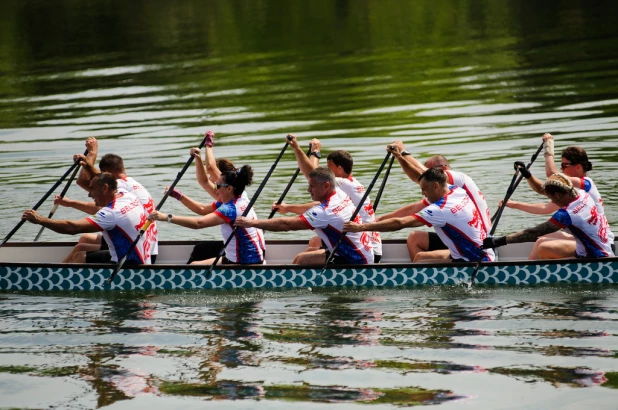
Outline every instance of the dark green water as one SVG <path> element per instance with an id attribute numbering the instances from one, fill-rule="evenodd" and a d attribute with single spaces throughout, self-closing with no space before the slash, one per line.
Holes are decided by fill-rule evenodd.
<path id="1" fill-rule="evenodd" d="M 506 191 L 515 159 L 528 161 L 546 131 L 555 135 L 557 150 L 573 144 L 585 147 L 594 165 L 591 175 L 602 193 L 611 226 L 618 222 L 617 193 L 618 149 L 618 3 L 611 1 L 494 1 L 490 0 L 340 1 L 313 0 L 181 1 L 3 1 L 0 16 L 0 236 L 4 237 L 68 167 L 88 136 L 98 137 L 101 153 L 114 152 L 123 155 L 129 174 L 144 184 L 158 201 L 206 130 L 216 131 L 215 154 L 254 166 L 259 183 L 283 146 L 286 133 L 296 133 L 303 142 L 319 137 L 325 150 L 348 149 L 355 158 L 355 175 L 367 185 L 384 157 L 384 145 L 400 138 L 418 159 L 441 153 L 478 182 L 493 210 Z M 0 407 L 45 408 L 52 406 L 82 408 L 199 407 L 207 399 L 224 408 L 288 407 L 287 399 L 304 408 L 333 407 L 336 402 L 354 408 L 367 401 L 378 407 L 435 403 L 444 408 L 474 405 L 481 408 L 613 408 L 617 383 L 615 311 L 618 300 L 614 287 L 487 289 L 470 293 L 455 289 L 436 289 L 331 293 L 111 294 L 0 294 Z M 419 188 L 394 167 L 378 213 L 388 212 L 421 197 Z M 289 152 L 278 166 L 255 206 L 264 217 L 297 166 Z M 510 233 L 546 219 L 506 209 L 496 233 Z M 161 239 L 219 239 L 219 229 L 196 231 L 161 225 Z M 207 201 L 190 168 L 178 186 L 185 194 Z M 305 182 L 300 178 L 288 195 L 289 202 L 306 201 Z M 14 241 L 31 241 L 39 230 L 28 223 L 13 237 Z M 515 200 L 542 201 L 523 184 L 514 195 Z M 171 198 L 162 209 L 177 214 L 189 213 Z M 61 208 L 57 218 L 80 218 L 81 214 Z M 44 232 L 43 240 L 71 240 L 75 238 Z M 269 233 L 268 238 L 298 238 L 299 233 Z M 67 196 L 86 200 L 86 194 L 72 187 Z M 535 175 L 544 175 L 541 161 L 531 167 Z M 406 237 L 404 232 L 385 235 L 390 238 Z M 51 200 L 40 208 L 45 214 L 51 207 Z"/>

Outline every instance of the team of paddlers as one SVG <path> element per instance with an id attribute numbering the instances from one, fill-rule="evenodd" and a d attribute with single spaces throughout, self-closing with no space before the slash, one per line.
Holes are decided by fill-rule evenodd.
<path id="1" fill-rule="evenodd" d="M 307 249 L 294 257 L 294 265 L 379 263 L 382 255 L 381 232 L 426 226 L 435 231 L 413 230 L 406 241 L 412 262 L 495 261 L 494 249 L 511 243 L 536 242 L 528 259 L 599 258 L 614 256 L 614 236 L 608 224 L 600 194 L 588 173 L 593 168 L 584 149 L 572 145 L 562 151 L 559 173 L 554 158 L 554 137 L 544 134 L 537 154 L 543 151 L 547 178 L 544 182 L 531 174 L 530 166 L 518 161 L 514 163 L 515 173 L 509 189 L 512 195 L 517 177 L 525 178 L 532 189 L 550 200 L 536 204 L 509 201 L 509 190 L 505 202 L 499 204 L 498 218 L 505 206 L 536 214 L 552 214 L 547 222 L 506 236 L 493 236 L 491 213 L 481 191 L 469 175 L 451 169 L 447 159 L 440 155 L 432 156 L 422 163 L 407 151 L 400 140 L 387 145 L 387 158 L 392 155 L 409 178 L 420 186 L 423 199 L 377 218 L 366 188 L 352 175 L 353 160 L 349 152 L 342 150 L 330 152 L 326 158 L 326 166 L 318 166 L 322 155 L 320 140 L 312 139 L 306 153 L 294 135 L 287 135 L 281 156 L 289 145 L 293 150 L 300 171 L 307 180 L 311 200 L 303 204 L 289 204 L 282 201 L 285 194 L 272 205 L 271 217 L 260 220 L 252 206 L 261 189 L 250 200 L 245 188 L 253 183 L 253 170 L 248 164 L 237 168 L 230 160 L 213 156 L 214 134 L 209 130 L 203 140 L 204 160 L 200 148 L 191 148 L 190 155 L 194 158 L 197 181 L 215 201 L 204 204 L 187 196 L 172 186 L 163 194 L 178 200 L 197 216 L 172 215 L 155 210 L 154 201 L 143 185 L 127 175 L 121 157 L 115 154 L 104 154 L 97 167 L 98 141 L 91 137 L 86 142 L 86 154 L 75 154 L 74 160 L 82 166 L 76 183 L 88 192 L 93 202 L 72 200 L 63 195 L 56 195 L 55 204 L 72 207 L 91 215 L 80 220 L 58 220 L 41 216 L 34 210 L 25 210 L 22 219 L 64 234 L 83 234 L 64 263 L 116 263 L 124 257 L 127 265 L 155 263 L 158 252 L 158 233 L 155 221 L 162 221 L 192 229 L 221 226 L 222 242 L 215 247 L 211 242 L 197 245 L 187 263 L 211 265 L 222 255 L 221 264 L 262 264 L 267 262 L 264 231 L 313 230 L 316 235 L 309 240 Z M 271 218 L 275 212 L 296 216 Z"/>

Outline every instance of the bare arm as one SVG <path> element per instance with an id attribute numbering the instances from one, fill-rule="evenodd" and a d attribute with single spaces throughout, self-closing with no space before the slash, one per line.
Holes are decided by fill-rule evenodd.
<path id="1" fill-rule="evenodd" d="M 387 146 L 387 151 L 390 151 L 393 155 L 398 161 L 402 169 L 411 180 L 419 184 L 419 178 L 422 173 L 426 171 L 427 168 L 411 155 L 402 155 L 402 152 L 405 151 L 405 147 L 401 141 L 395 141 L 394 143 Z"/>
<path id="2" fill-rule="evenodd" d="M 210 148 L 212 159 L 212 163 L 215 164 L 214 157 L 212 153 L 212 148 L 206 147 L 206 166 L 201 158 L 201 153 L 199 148 L 191 148 L 190 153 L 194 158 L 195 162 L 196 178 L 201 187 L 208 193 L 211 197 L 216 198 L 216 188 L 215 184 L 210 181 L 208 177 L 207 170 L 208 165 L 209 161 L 208 156 L 208 151 Z M 217 167 L 217 171 L 220 176 L 220 173 Z M 216 165 L 213 166 L 216 168 Z"/>
<path id="3" fill-rule="evenodd" d="M 549 177 L 558 171 L 555 164 L 554 149 L 554 140 L 552 135 L 548 133 L 545 133 L 542 138 L 544 145 L 545 168 L 546 172 L 546 176 Z"/>
<path id="4" fill-rule="evenodd" d="M 307 179 L 310 172 L 318 166 L 318 159 L 312 156 L 311 160 L 302 149 L 299 144 L 295 136 L 289 133 L 287 137 L 286 137 L 289 144 L 292 148 L 294 152 L 298 165 L 302 173 Z"/>
<path id="5" fill-rule="evenodd" d="M 348 232 L 377 231 L 381 232 L 396 231 L 409 227 L 419 227 L 425 225 L 412 216 L 406 216 L 408 217 L 394 218 L 380 221 L 380 222 L 357 224 L 353 222 L 345 222 L 343 231 Z"/>
<path id="6" fill-rule="evenodd" d="M 272 231 L 285 231 L 304 230 L 308 229 L 304 222 L 298 217 L 288 217 L 264 220 L 254 219 L 253 220 L 243 217 L 238 217 L 235 222 L 235 226 L 244 227 L 252 227 Z"/>
<path id="7" fill-rule="evenodd" d="M 376 218 L 377 223 L 378 222 L 393 218 L 406 217 L 416 213 L 423 209 L 426 205 L 421 201 L 415 203 L 407 205 L 392 212 L 388 213 Z"/>
<path id="8" fill-rule="evenodd" d="M 84 189 L 84 190 L 89 191 L 89 183 L 93 176 L 101 172 L 95 166 L 96 161 L 98 154 L 98 141 L 93 137 L 89 137 L 86 141 L 85 145 L 87 150 L 87 156 L 79 155 L 83 158 L 81 164 L 82 168 L 79 174 L 77 179 L 76 184 Z M 74 155 L 74 161 L 76 159 Z"/>
<path id="9" fill-rule="evenodd" d="M 287 213 L 292 213 L 300 215 L 304 213 L 319 203 L 318 201 L 308 203 L 304 204 L 288 204 L 284 203 L 278 204 L 276 202 L 272 205 L 271 209 L 277 209 L 277 212 L 284 214 Z"/>
<path id="10" fill-rule="evenodd" d="M 220 225 L 226 222 L 216 214 L 212 213 L 208 215 L 196 217 L 178 216 L 173 216 L 170 222 L 177 225 L 193 229 L 200 229 Z M 167 221 L 167 214 L 164 214 L 158 211 L 154 211 L 148 216 L 148 220 Z"/>
<path id="11" fill-rule="evenodd" d="M 180 200 L 181 203 L 193 212 L 199 215 L 206 215 L 211 214 L 214 210 L 211 204 L 205 204 L 194 200 L 184 195 Z"/>
<path id="12" fill-rule="evenodd" d="M 530 187 L 536 192 L 542 195 L 545 195 L 545 192 L 542 186 L 543 182 L 539 179 L 533 175 L 531 177 L 526 179 Z"/>
<path id="13" fill-rule="evenodd" d="M 507 236 L 506 239 L 507 244 L 512 243 L 533 242 L 541 236 L 549 234 L 558 231 L 562 228 L 554 224 L 549 221 L 547 221 L 534 227 L 526 229 L 517 233 L 512 234 Z"/>
<path id="14" fill-rule="evenodd" d="M 508 200 L 506 207 L 519 210 L 529 213 L 539 215 L 543 215 L 550 214 L 558 210 L 559 208 L 557 205 L 550 201 L 546 203 L 542 203 L 532 204 L 521 202 L 514 201 Z M 502 200 L 499 205 L 501 207 Z"/>
<path id="15" fill-rule="evenodd" d="M 101 208 L 94 203 L 96 202 L 89 202 L 73 200 L 66 197 L 60 198 L 58 194 L 54 200 L 54 204 L 58 204 L 65 207 L 70 207 L 91 215 L 97 213 Z"/>
<path id="16" fill-rule="evenodd" d="M 92 224 L 85 219 L 77 220 L 55 220 L 40 216 L 36 211 L 30 210 L 24 212 L 22 219 L 26 220 L 34 224 L 43 226 L 46 228 L 62 234 L 68 234 L 72 235 L 80 233 L 84 233 L 99 232 L 100 230 L 96 225 Z"/>

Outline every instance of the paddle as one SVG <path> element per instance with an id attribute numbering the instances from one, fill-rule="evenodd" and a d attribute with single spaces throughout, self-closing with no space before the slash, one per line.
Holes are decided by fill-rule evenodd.
<path id="1" fill-rule="evenodd" d="M 105 283 L 111 283 L 116 275 L 125 263 L 128 256 L 152 223 L 149 219 L 143 226 L 139 232 L 138 235 L 128 249 L 126 253 L 118 263 L 115 269 Z M 155 210 L 159 211 L 175 187 L 191 164 L 194 159 L 194 155 L 191 155 L 180 172 L 177 175 L 176 179 L 168 189 L 161 200 L 156 207 Z M 208 131 L 199 145 L 199 150 L 205 145 L 208 134 Z"/>
<path id="2" fill-rule="evenodd" d="M 519 172 L 520 171 L 516 170 L 513 176 L 504 198 L 494 217 L 495 217 L 495 221 L 492 217 L 492 227 L 488 235 L 490 238 L 495 233 L 499 220 L 508 201 L 523 178 L 523 174 L 518 176 Z M 468 289 L 472 286 L 482 262 L 482 256 L 481 256 L 475 267 L 468 284 Z M 531 158 L 530 164 L 527 164 L 526 169 L 529 169 L 532 164 L 536 159 L 543 148 L 543 142 L 541 144 L 535 153 Z"/>
<path id="3" fill-rule="evenodd" d="M 254 204 L 277 165 L 287 148 L 290 143 L 286 142 L 283 148 L 267 174 L 258 188 L 251 199 L 247 207 L 243 213 L 241 217 L 246 217 Z M 213 263 L 209 268 L 207 275 L 207 279 L 209 277 L 213 269 L 225 252 L 225 249 L 231 240 L 234 236 L 238 227 L 234 227 L 232 232 L 225 242 L 218 255 L 215 259 Z M 287 140 L 292 140 L 289 136 Z"/>
<path id="4" fill-rule="evenodd" d="M 391 154 L 390 150 L 385 157 L 377 172 L 358 205 L 355 210 L 349 221 L 351 222 L 355 219 L 362 208 L 364 203 L 376 182 Z M 342 232 L 337 242 L 330 253 L 319 275 L 320 277 L 324 272 L 328 265 L 334 256 L 336 251 L 344 238 L 347 234 L 347 232 Z"/>
<path id="5" fill-rule="evenodd" d="M 506 201 L 508 201 L 523 178 L 524 177 L 520 175 L 519 179 L 515 183 L 511 185 L 507 191 L 507 195 L 505 200 L 502 205 L 491 218 L 492 224 L 497 218 L 499 219 L 501 215 L 502 211 L 506 205 Z M 530 162 L 526 166 L 527 171 L 535 161 L 539 154 L 543 149 L 543 144 L 542 142 L 537 151 L 532 156 Z"/>
<path id="6" fill-rule="evenodd" d="M 39 201 L 35 206 L 30 209 L 37 210 L 53 192 L 62 182 L 75 168 L 79 166 L 81 159 L 77 159 L 72 165 L 65 173 Z M 26 221 L 25 219 L 22 219 L 5 238 L 4 238 L 0 244 L 0 248 L 15 234 Z M 87 155 L 88 151 L 84 151 L 84 155 Z"/>
<path id="7" fill-rule="evenodd" d="M 394 161 L 395 157 L 393 156 L 390 161 L 388 167 L 386 171 L 380 187 L 375 199 L 373 206 L 374 213 L 375 213 L 385 187 L 387 179 L 388 179 L 392 165 Z"/>
<path id="8" fill-rule="evenodd" d="M 278 200 L 276 203 L 277 205 L 282 203 L 284 199 L 300 172 L 300 167 L 298 167 L 293 175 L 291 179 Z M 270 214 L 267 219 L 271 219 L 274 215 L 276 212 L 277 208 L 273 208 Z M 309 148 L 307 152 L 307 156 L 311 153 L 312 147 L 311 149 L 311 144 L 309 144 Z"/>
<path id="9" fill-rule="evenodd" d="M 76 176 L 80 169 L 79 165 L 75 169 L 69 180 L 63 189 L 60 195 L 60 199 L 64 198 L 69 188 Z M 59 203 L 53 206 L 48 216 L 49 219 L 51 219 L 58 208 L 59 207 Z M 34 240 L 35 242 L 39 240 L 45 228 L 46 227 L 42 226 L 41 227 L 37 235 Z M 87 151 L 86 154 L 84 155 L 87 155 Z"/>

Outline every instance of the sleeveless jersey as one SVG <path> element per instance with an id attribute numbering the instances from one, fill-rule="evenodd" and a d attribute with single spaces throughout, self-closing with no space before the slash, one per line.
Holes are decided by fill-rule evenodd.
<path id="1" fill-rule="evenodd" d="M 131 193 L 124 190 L 118 190 L 116 198 L 105 207 L 101 208 L 96 214 L 87 218 L 87 221 L 96 226 L 100 229 L 108 245 L 111 256 L 111 261 L 116 262 L 122 258 L 130 251 L 127 261 L 143 264 L 151 264 L 150 258 L 152 242 L 145 234 L 141 237 L 136 246 L 130 249 L 131 245 L 138 235 L 140 230 L 145 223 L 147 219 L 148 214 L 137 197 Z"/>
<path id="2" fill-rule="evenodd" d="M 592 257 L 596 258 L 614 256 L 610 246 L 614 243 L 614 236 L 610 229 L 606 218 L 604 214 L 599 213 L 597 205 L 592 196 L 582 190 L 578 190 L 579 195 L 567 206 L 558 210 L 552 216 L 550 221 L 561 228 L 566 230 L 574 236 L 576 243 L 576 255 L 580 257 Z"/>
<path id="3" fill-rule="evenodd" d="M 359 206 L 360 202 L 365 194 L 365 188 L 357 179 L 350 175 L 349 177 L 345 178 L 336 177 L 337 186 L 346 194 L 351 198 L 355 207 Z M 369 197 L 367 197 L 359 213 L 360 216 L 363 223 L 370 223 L 375 222 L 375 213 Z M 372 243 L 374 255 L 382 255 L 382 243 L 380 233 L 376 231 L 372 232 L 369 232 Z"/>
<path id="4" fill-rule="evenodd" d="M 492 249 L 481 250 L 481 246 L 488 233 L 482 221 L 482 216 L 473 199 L 468 195 L 464 189 L 454 186 L 449 186 L 450 192 L 435 203 L 430 203 L 425 199 L 426 207 L 413 216 L 418 220 L 429 227 L 433 226 L 442 241 L 449 248 L 452 259 L 463 259 L 467 261 L 492 261 L 496 258 Z"/>
<path id="5" fill-rule="evenodd" d="M 331 252 L 338 241 L 341 235 L 344 223 L 350 220 L 355 210 L 352 199 L 337 187 L 330 197 L 325 201 L 313 207 L 299 217 L 309 229 L 315 230 L 316 234 L 322 239 Z M 350 264 L 364 264 L 373 263 L 373 249 L 369 232 L 348 232 L 337 249 L 335 254 L 345 258 Z M 361 218 L 358 214 L 354 222 L 361 223 Z"/>
<path id="6" fill-rule="evenodd" d="M 253 228 L 246 228 L 238 227 L 233 237 L 227 246 L 225 252 L 227 259 L 233 262 L 243 264 L 257 264 L 265 262 L 262 250 L 265 250 L 265 245 L 263 233 L 261 229 Z M 234 231 L 233 225 L 237 217 L 242 216 L 248 205 L 249 201 L 242 196 L 233 199 L 225 204 L 219 201 L 212 203 L 215 214 L 224 220 L 226 223 L 221 225 L 221 233 L 225 242 Z M 258 219 L 252 207 L 246 218 L 253 219 Z"/>
<path id="7" fill-rule="evenodd" d="M 146 211 L 149 214 L 155 209 L 154 200 L 144 186 L 131 177 L 127 177 L 117 179 L 117 183 L 118 189 L 123 189 L 137 196 Z M 153 255 L 158 255 L 158 232 L 156 222 L 152 221 L 144 235 L 148 236 L 153 245 L 151 253 Z"/>

